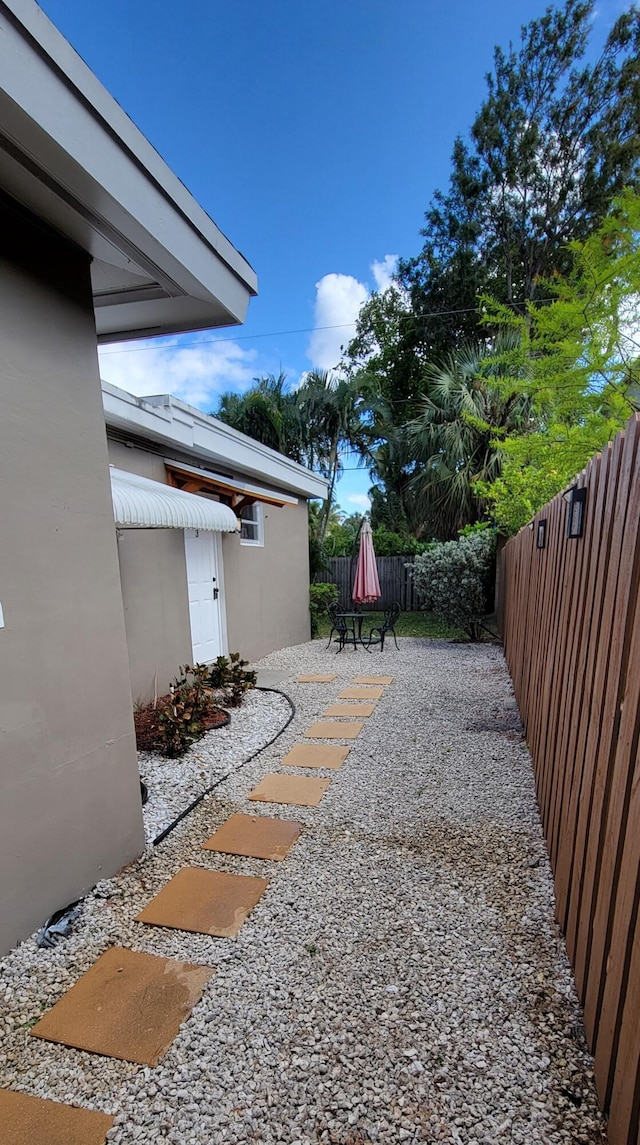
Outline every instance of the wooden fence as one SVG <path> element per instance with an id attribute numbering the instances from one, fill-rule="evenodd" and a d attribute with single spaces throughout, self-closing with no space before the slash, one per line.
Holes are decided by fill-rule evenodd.
<path id="1" fill-rule="evenodd" d="M 584 1014 L 587 1039 L 594 1055 L 596 1083 L 602 1108 L 609 1111 L 609 1145 L 636 1145 L 640 1140 L 640 767 L 639 755 L 640 721 L 640 422 L 637 416 L 575 481 L 586 493 L 583 536 L 567 539 L 567 519 L 572 507 L 559 495 L 504 548 L 502 575 L 502 626 L 506 656 L 534 764 L 537 793 L 555 881 L 557 919 L 563 930 Z M 539 522 L 546 520 L 546 547 L 537 548 Z"/>
<path id="2" fill-rule="evenodd" d="M 405 566 L 413 564 L 414 556 L 393 556 L 389 557 L 377 557 L 376 561 L 382 596 L 378 601 L 371 605 L 362 605 L 362 609 L 373 610 L 385 609 L 398 600 L 403 611 L 418 610 L 421 606 L 419 595 L 414 585 L 411 568 Z M 336 557 L 329 560 L 327 570 L 316 578 L 321 583 L 337 583 L 340 601 L 345 605 L 350 603 L 356 568 L 356 558 L 344 557 Z"/>

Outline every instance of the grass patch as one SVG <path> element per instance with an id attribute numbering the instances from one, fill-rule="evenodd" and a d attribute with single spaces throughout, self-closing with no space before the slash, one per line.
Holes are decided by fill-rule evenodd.
<path id="1" fill-rule="evenodd" d="M 401 612 L 396 627 L 396 632 L 398 636 L 423 638 L 428 639 L 446 639 L 459 638 L 464 639 L 464 633 L 454 627 L 448 625 L 433 613 L 426 611 Z M 366 611 L 362 628 L 364 638 L 372 626 L 380 625 L 383 621 L 384 613 L 375 611 Z M 329 618 L 325 615 L 319 618 L 319 626 L 318 639 L 328 640 L 330 628 Z M 393 638 L 390 634 L 387 638 L 393 642 Z"/>

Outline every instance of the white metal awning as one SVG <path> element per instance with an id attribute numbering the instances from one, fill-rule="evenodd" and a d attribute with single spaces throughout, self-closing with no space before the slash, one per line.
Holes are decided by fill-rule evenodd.
<path id="1" fill-rule="evenodd" d="M 197 495 L 179 490 L 147 478 L 109 466 L 115 522 L 119 528 L 156 528 L 199 529 L 217 532 L 235 532 L 238 528 L 238 521 L 233 511 L 222 503 Z"/>

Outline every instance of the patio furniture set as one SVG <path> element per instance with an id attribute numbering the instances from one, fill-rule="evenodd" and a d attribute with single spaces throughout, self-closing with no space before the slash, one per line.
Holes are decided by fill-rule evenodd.
<path id="1" fill-rule="evenodd" d="M 363 634 L 362 627 L 367 614 L 357 610 L 344 610 L 338 603 L 330 605 L 327 610 L 331 627 L 327 649 L 333 642 L 338 645 L 336 652 L 342 651 L 349 644 L 356 650 L 359 645 L 370 652 L 373 646 L 379 645 L 381 651 L 384 650 L 385 638 L 389 632 L 393 635 L 396 648 L 398 649 L 395 627 L 401 611 L 400 603 L 395 602 L 385 610 L 382 623 L 371 627 L 368 633 Z"/>

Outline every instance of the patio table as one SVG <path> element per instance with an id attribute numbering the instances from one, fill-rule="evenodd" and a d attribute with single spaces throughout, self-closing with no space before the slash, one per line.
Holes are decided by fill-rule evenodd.
<path id="1" fill-rule="evenodd" d="M 349 640 L 348 643 L 353 643 L 354 649 L 356 648 L 358 643 L 368 650 L 367 646 L 362 637 L 362 624 L 366 614 L 360 611 L 342 611 L 335 614 L 346 621 L 353 637 L 353 641 Z"/>

